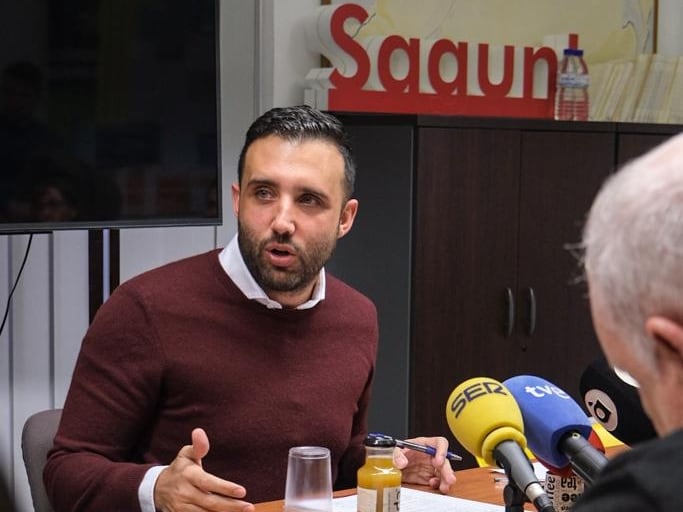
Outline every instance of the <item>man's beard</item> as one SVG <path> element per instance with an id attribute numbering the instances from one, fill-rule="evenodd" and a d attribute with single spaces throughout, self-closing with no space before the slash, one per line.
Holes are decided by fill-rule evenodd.
<path id="1" fill-rule="evenodd" d="M 292 292 L 303 289 L 317 279 L 320 270 L 331 257 L 335 249 L 337 240 L 333 237 L 329 240 L 316 240 L 306 253 L 300 247 L 292 242 L 289 235 L 274 235 L 267 239 L 259 242 L 255 234 L 238 221 L 238 240 L 240 251 L 247 267 L 255 280 L 264 291 Z M 290 245 L 296 252 L 298 262 L 293 266 L 286 269 L 278 268 L 266 261 L 265 250 L 266 245 L 273 242 Z"/>

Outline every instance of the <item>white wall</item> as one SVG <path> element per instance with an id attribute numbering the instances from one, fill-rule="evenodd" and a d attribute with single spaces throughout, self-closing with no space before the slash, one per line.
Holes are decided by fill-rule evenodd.
<path id="1" fill-rule="evenodd" d="M 34 235 L 29 255 L 20 281 L 12 300 L 12 307 L 5 330 L 0 340 L 0 428 L 0 464 L 15 476 L 14 480 L 19 510 L 30 510 L 25 474 L 20 449 L 20 434 L 25 419 L 36 410 L 53 407 L 63 402 L 80 342 L 88 322 L 87 238 L 77 231 Z M 0 236 L 0 253 L 8 256 L 0 274 L 3 291 L 9 289 L 21 266 L 29 236 Z M 3 293 L 2 307 L 6 302 L 7 294 Z"/>
<path id="2" fill-rule="evenodd" d="M 660 53 L 671 56 L 676 55 L 683 55 L 683 36 L 680 31 L 681 20 L 683 22 L 683 3 L 679 0 L 658 0 L 658 6 L 659 10 L 658 15 L 658 24 L 657 53 Z"/>
<path id="3" fill-rule="evenodd" d="M 224 245 L 235 231 L 230 198 L 230 186 L 236 176 L 236 164 L 245 129 L 254 117 L 272 106 L 302 103 L 302 78 L 310 68 L 318 67 L 318 57 L 305 50 L 300 20 L 319 4 L 319 0 L 221 0 L 221 57 L 223 208 L 224 223 L 222 227 L 134 229 L 121 230 L 121 279 L 125 280 L 138 273 L 174 259 Z M 0 467 L 9 470 L 20 512 L 32 511 L 20 449 L 21 428 L 27 416 L 41 409 L 62 405 L 79 345 L 88 323 L 88 278 L 87 231 L 35 235 L 25 270 L 13 299 L 8 325 L 0 338 Z M 678 31 L 678 23 L 683 17 L 683 3 L 678 0 L 659 0 L 659 52 L 670 54 L 683 54 L 683 38 Z M 24 235 L 0 236 L 0 304 L 3 308 L 22 259 L 28 237 Z"/>

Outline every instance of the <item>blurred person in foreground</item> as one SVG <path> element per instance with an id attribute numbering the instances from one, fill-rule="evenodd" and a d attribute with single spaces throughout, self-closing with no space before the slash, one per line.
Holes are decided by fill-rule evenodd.
<path id="1" fill-rule="evenodd" d="M 600 343 L 608 361 L 614 367 L 628 373 L 638 384 L 639 395 L 644 409 L 654 425 L 658 438 L 642 444 L 612 459 L 601 475 L 576 503 L 573 512 L 683 511 L 683 487 L 680 482 L 680 466 L 683 459 L 683 371 L 683 134 L 675 137 L 630 163 L 608 179 L 591 207 L 584 233 L 585 264 L 593 321 Z"/>
<path id="2" fill-rule="evenodd" d="M 355 166 L 343 127 L 336 118 L 308 107 L 272 108 L 249 127 L 238 165 L 238 182 L 232 186 L 233 208 L 238 220 L 238 233 L 225 248 L 187 258 L 145 273 L 119 286 L 98 312 L 83 341 L 58 432 L 45 469 L 46 488 L 56 511 L 253 511 L 253 503 L 283 498 L 288 448 L 299 445 L 320 445 L 330 448 L 335 488 L 355 487 L 356 470 L 364 463 L 364 442 L 378 340 L 377 312 L 371 301 L 325 271 L 324 266 L 333 253 L 337 240 L 350 232 L 359 204 L 353 197 Z M 456 477 L 445 455 L 448 443 L 444 437 L 416 438 L 438 449 L 435 457 L 412 451 L 394 451 L 405 482 L 424 484 L 447 492 Z"/>

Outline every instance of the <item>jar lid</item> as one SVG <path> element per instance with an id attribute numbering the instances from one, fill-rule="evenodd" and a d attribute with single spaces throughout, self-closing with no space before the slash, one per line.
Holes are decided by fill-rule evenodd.
<path id="1" fill-rule="evenodd" d="M 370 447 L 392 447 L 396 446 L 396 441 L 392 437 L 374 434 L 369 434 L 364 441 L 364 445 Z"/>

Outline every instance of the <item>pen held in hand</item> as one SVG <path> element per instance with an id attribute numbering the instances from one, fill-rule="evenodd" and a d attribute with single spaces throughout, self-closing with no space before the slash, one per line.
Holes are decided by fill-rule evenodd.
<path id="1" fill-rule="evenodd" d="M 432 456 L 436 455 L 436 449 L 432 446 L 426 446 L 421 444 L 413 443 L 409 441 L 404 441 L 400 439 L 395 439 L 396 445 L 400 448 L 406 448 L 420 452 L 425 453 Z M 446 452 L 446 458 L 455 462 L 459 462 L 463 459 L 461 456 L 449 451 L 450 452 Z"/>
<path id="2" fill-rule="evenodd" d="M 434 457 L 436 454 L 436 449 L 432 446 L 426 446 L 421 444 L 413 443 L 409 441 L 404 441 L 400 439 L 395 439 L 396 445 L 400 448 L 406 448 L 420 452 L 425 453 Z M 461 456 L 449 451 L 450 452 L 446 452 L 446 458 L 455 462 L 459 462 L 463 459 Z"/>
<path id="3" fill-rule="evenodd" d="M 369 436 L 380 437 L 386 439 L 393 439 L 399 448 L 408 448 L 409 450 L 413 450 L 424 453 L 433 457 L 436 455 L 436 448 L 422 444 L 413 443 L 412 441 L 407 441 L 386 435 L 387 434 L 370 433 Z M 461 462 L 462 457 L 450 451 L 446 452 L 446 458 L 454 462 Z"/>

